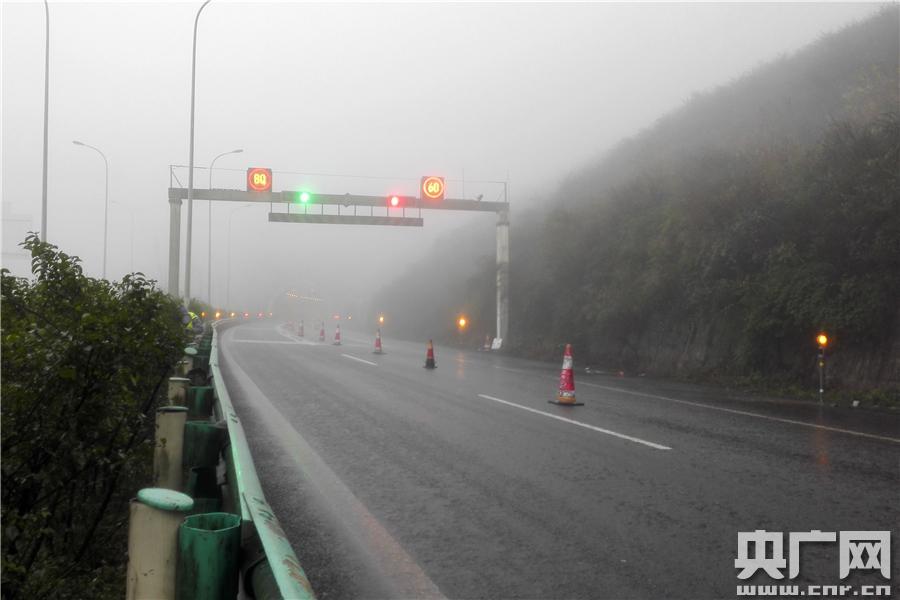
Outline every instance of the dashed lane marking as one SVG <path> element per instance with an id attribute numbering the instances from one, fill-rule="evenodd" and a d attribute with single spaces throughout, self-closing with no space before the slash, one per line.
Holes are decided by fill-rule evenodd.
<path id="1" fill-rule="evenodd" d="M 671 450 L 671 447 L 666 446 L 631 436 L 598 427 L 592 425 L 528 407 L 491 396 L 483 394 L 478 394 L 479 397 L 514 407 L 533 413 L 568 423 L 608 435 L 654 448 L 660 450 Z"/>
<path id="2" fill-rule="evenodd" d="M 803 426 L 828 431 L 894 443 L 900 443 L 900 438 L 879 435 L 798 420 L 778 417 L 742 410 L 716 406 L 704 403 L 685 400 L 654 394 L 634 391 L 622 388 L 602 385 L 581 380 L 577 385 L 582 385 L 647 398 L 666 401 L 693 407 L 701 408 L 788 424 Z M 532 371 L 495 366 L 496 369 L 507 371 L 541 375 Z M 551 379 L 556 379 L 555 375 L 547 377 Z"/>
<path id="3" fill-rule="evenodd" d="M 373 366 L 378 366 L 378 364 L 374 362 L 369 361 L 350 355 L 346 354 L 342 354 L 340 355 L 344 357 L 350 359 L 367 364 Z"/>
<path id="4" fill-rule="evenodd" d="M 728 408 L 652 394 L 634 391 L 582 381 L 580 384 L 616 392 L 654 399 L 663 400 L 680 404 L 734 414 L 758 418 L 778 422 L 809 427 L 824 430 L 895 443 L 900 443 L 900 438 L 896 438 L 867 433 L 797 420 L 760 414 L 752 412 Z"/>

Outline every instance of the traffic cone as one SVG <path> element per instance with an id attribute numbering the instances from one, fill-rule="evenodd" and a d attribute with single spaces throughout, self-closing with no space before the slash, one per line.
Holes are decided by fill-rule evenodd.
<path id="1" fill-rule="evenodd" d="M 325 340 L 325 329 L 324 320 L 321 325 L 319 336 L 319 342 L 324 342 Z"/>
<path id="2" fill-rule="evenodd" d="M 566 344 L 564 355 L 562 368 L 560 376 L 558 393 L 556 400 L 548 400 L 549 403 L 568 406 L 579 406 L 585 404 L 576 401 L 574 382 L 573 363 L 571 344 Z"/>
<path id="3" fill-rule="evenodd" d="M 433 344 L 432 340 L 429 340 L 427 348 L 426 357 L 426 361 L 424 367 L 428 369 L 432 369 L 436 368 L 434 353 Z"/>
<path id="4" fill-rule="evenodd" d="M 304 337 L 304 323 L 302 319 L 299 324 L 298 331 L 298 333 L 299 337 Z"/>
<path id="5" fill-rule="evenodd" d="M 382 346 L 380 327 L 376 332 L 374 354 L 384 354 Z"/>
<path id="6" fill-rule="evenodd" d="M 341 338 L 340 325 L 338 324 L 335 331 L 333 345 L 341 345 Z"/>
<path id="7" fill-rule="evenodd" d="M 490 351 L 491 349 L 491 337 L 490 335 L 486 335 L 484 343 L 482 349 L 482 351 Z"/>

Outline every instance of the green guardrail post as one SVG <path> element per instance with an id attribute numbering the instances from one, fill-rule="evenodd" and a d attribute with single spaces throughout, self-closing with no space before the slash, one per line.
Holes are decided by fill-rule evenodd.
<path id="1" fill-rule="evenodd" d="M 146 488 L 139 491 L 136 498 L 130 504 L 128 547 L 128 561 L 126 581 L 126 599 L 131 600 L 159 600 L 175 597 L 178 537 L 179 528 L 187 512 L 191 510 L 193 503 L 191 498 L 179 492 L 158 488 Z"/>
<path id="2" fill-rule="evenodd" d="M 189 409 L 188 416 L 189 420 L 209 419 L 212 414 L 213 400 L 213 386 L 193 386 L 188 388 L 186 405 Z"/>
<path id="3" fill-rule="evenodd" d="M 191 514 L 222 512 L 222 500 L 215 467 L 191 467 L 185 492 L 194 499 L 194 509 Z"/>
<path id="4" fill-rule="evenodd" d="M 237 515 L 228 513 L 208 513 L 193 515 L 185 518 L 179 529 L 178 542 L 178 562 L 175 600 L 231 600 L 237 597 L 238 587 L 238 568 L 240 545 L 241 518 Z"/>
<path id="5" fill-rule="evenodd" d="M 189 469 L 193 467 L 215 467 L 218 463 L 219 457 L 226 431 L 224 425 L 206 421 L 188 421 L 185 424 L 184 435 L 183 465 Z"/>

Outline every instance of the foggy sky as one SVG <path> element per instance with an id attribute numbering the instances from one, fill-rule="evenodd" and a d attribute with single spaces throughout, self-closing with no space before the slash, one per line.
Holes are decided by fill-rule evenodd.
<path id="1" fill-rule="evenodd" d="M 729 82 L 749 70 L 876 11 L 873 4 L 533 4 L 511 3 L 373 4 L 255 3 L 214 0 L 202 13 L 198 35 L 195 164 L 205 168 L 216 154 L 240 147 L 244 153 L 219 159 L 212 187 L 244 189 L 243 172 L 249 166 L 273 167 L 275 191 L 304 185 L 322 193 L 414 194 L 419 176 L 440 173 L 449 179 L 448 196 L 500 200 L 503 186 L 479 180 L 509 181 L 513 215 L 537 204 L 560 180 L 699 92 Z M 100 275 L 103 239 L 103 161 L 95 152 L 72 144 L 75 139 L 100 148 L 110 160 L 109 278 L 123 275 L 133 268 L 167 283 L 169 165 L 188 163 L 191 40 L 194 16 L 201 3 L 51 2 L 48 239 L 66 252 L 82 256 L 88 275 Z M 492 216 L 428 211 L 424 228 L 304 225 L 267 222 L 268 206 L 235 210 L 240 204 L 223 203 L 213 206 L 213 304 L 225 304 L 229 226 L 231 222 L 231 304 L 256 311 L 285 289 L 361 297 L 389 282 L 408 265 L 426 255 L 434 239 L 469 223 L 490 227 Z M 2 186 L 5 265 L 22 275 L 24 263 L 7 253 L 29 227 L 12 216 L 24 216 L 34 230 L 40 228 L 44 54 L 44 11 L 42 2 L 2 3 Z M 192 296 L 207 298 L 207 202 L 195 201 Z M 197 169 L 194 187 L 207 188 L 209 172 Z M 187 169 L 175 170 L 186 188 Z"/>

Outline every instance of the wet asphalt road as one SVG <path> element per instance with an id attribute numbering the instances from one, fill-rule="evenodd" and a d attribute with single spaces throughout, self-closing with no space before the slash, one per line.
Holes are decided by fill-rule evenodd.
<path id="1" fill-rule="evenodd" d="M 734 564 L 738 531 L 894 530 L 894 545 L 900 514 L 900 419 L 898 415 L 729 396 L 725 391 L 669 382 L 583 374 L 575 356 L 578 408 L 547 404 L 554 395 L 560 366 L 436 346 L 437 370 L 423 369 L 425 346 L 384 338 L 386 355 L 372 355 L 373 340 L 345 330 L 341 347 L 295 338 L 281 324 L 266 319 L 220 330 L 221 365 L 234 405 L 242 419 L 264 489 L 320 598 L 736 598 L 736 585 L 750 583 L 829 584 L 888 583 L 871 571 L 838 580 L 838 544 L 805 545 L 798 578 L 775 583 L 763 576 L 740 582 Z M 892 552 L 892 575 L 898 579 L 900 547 Z"/>

